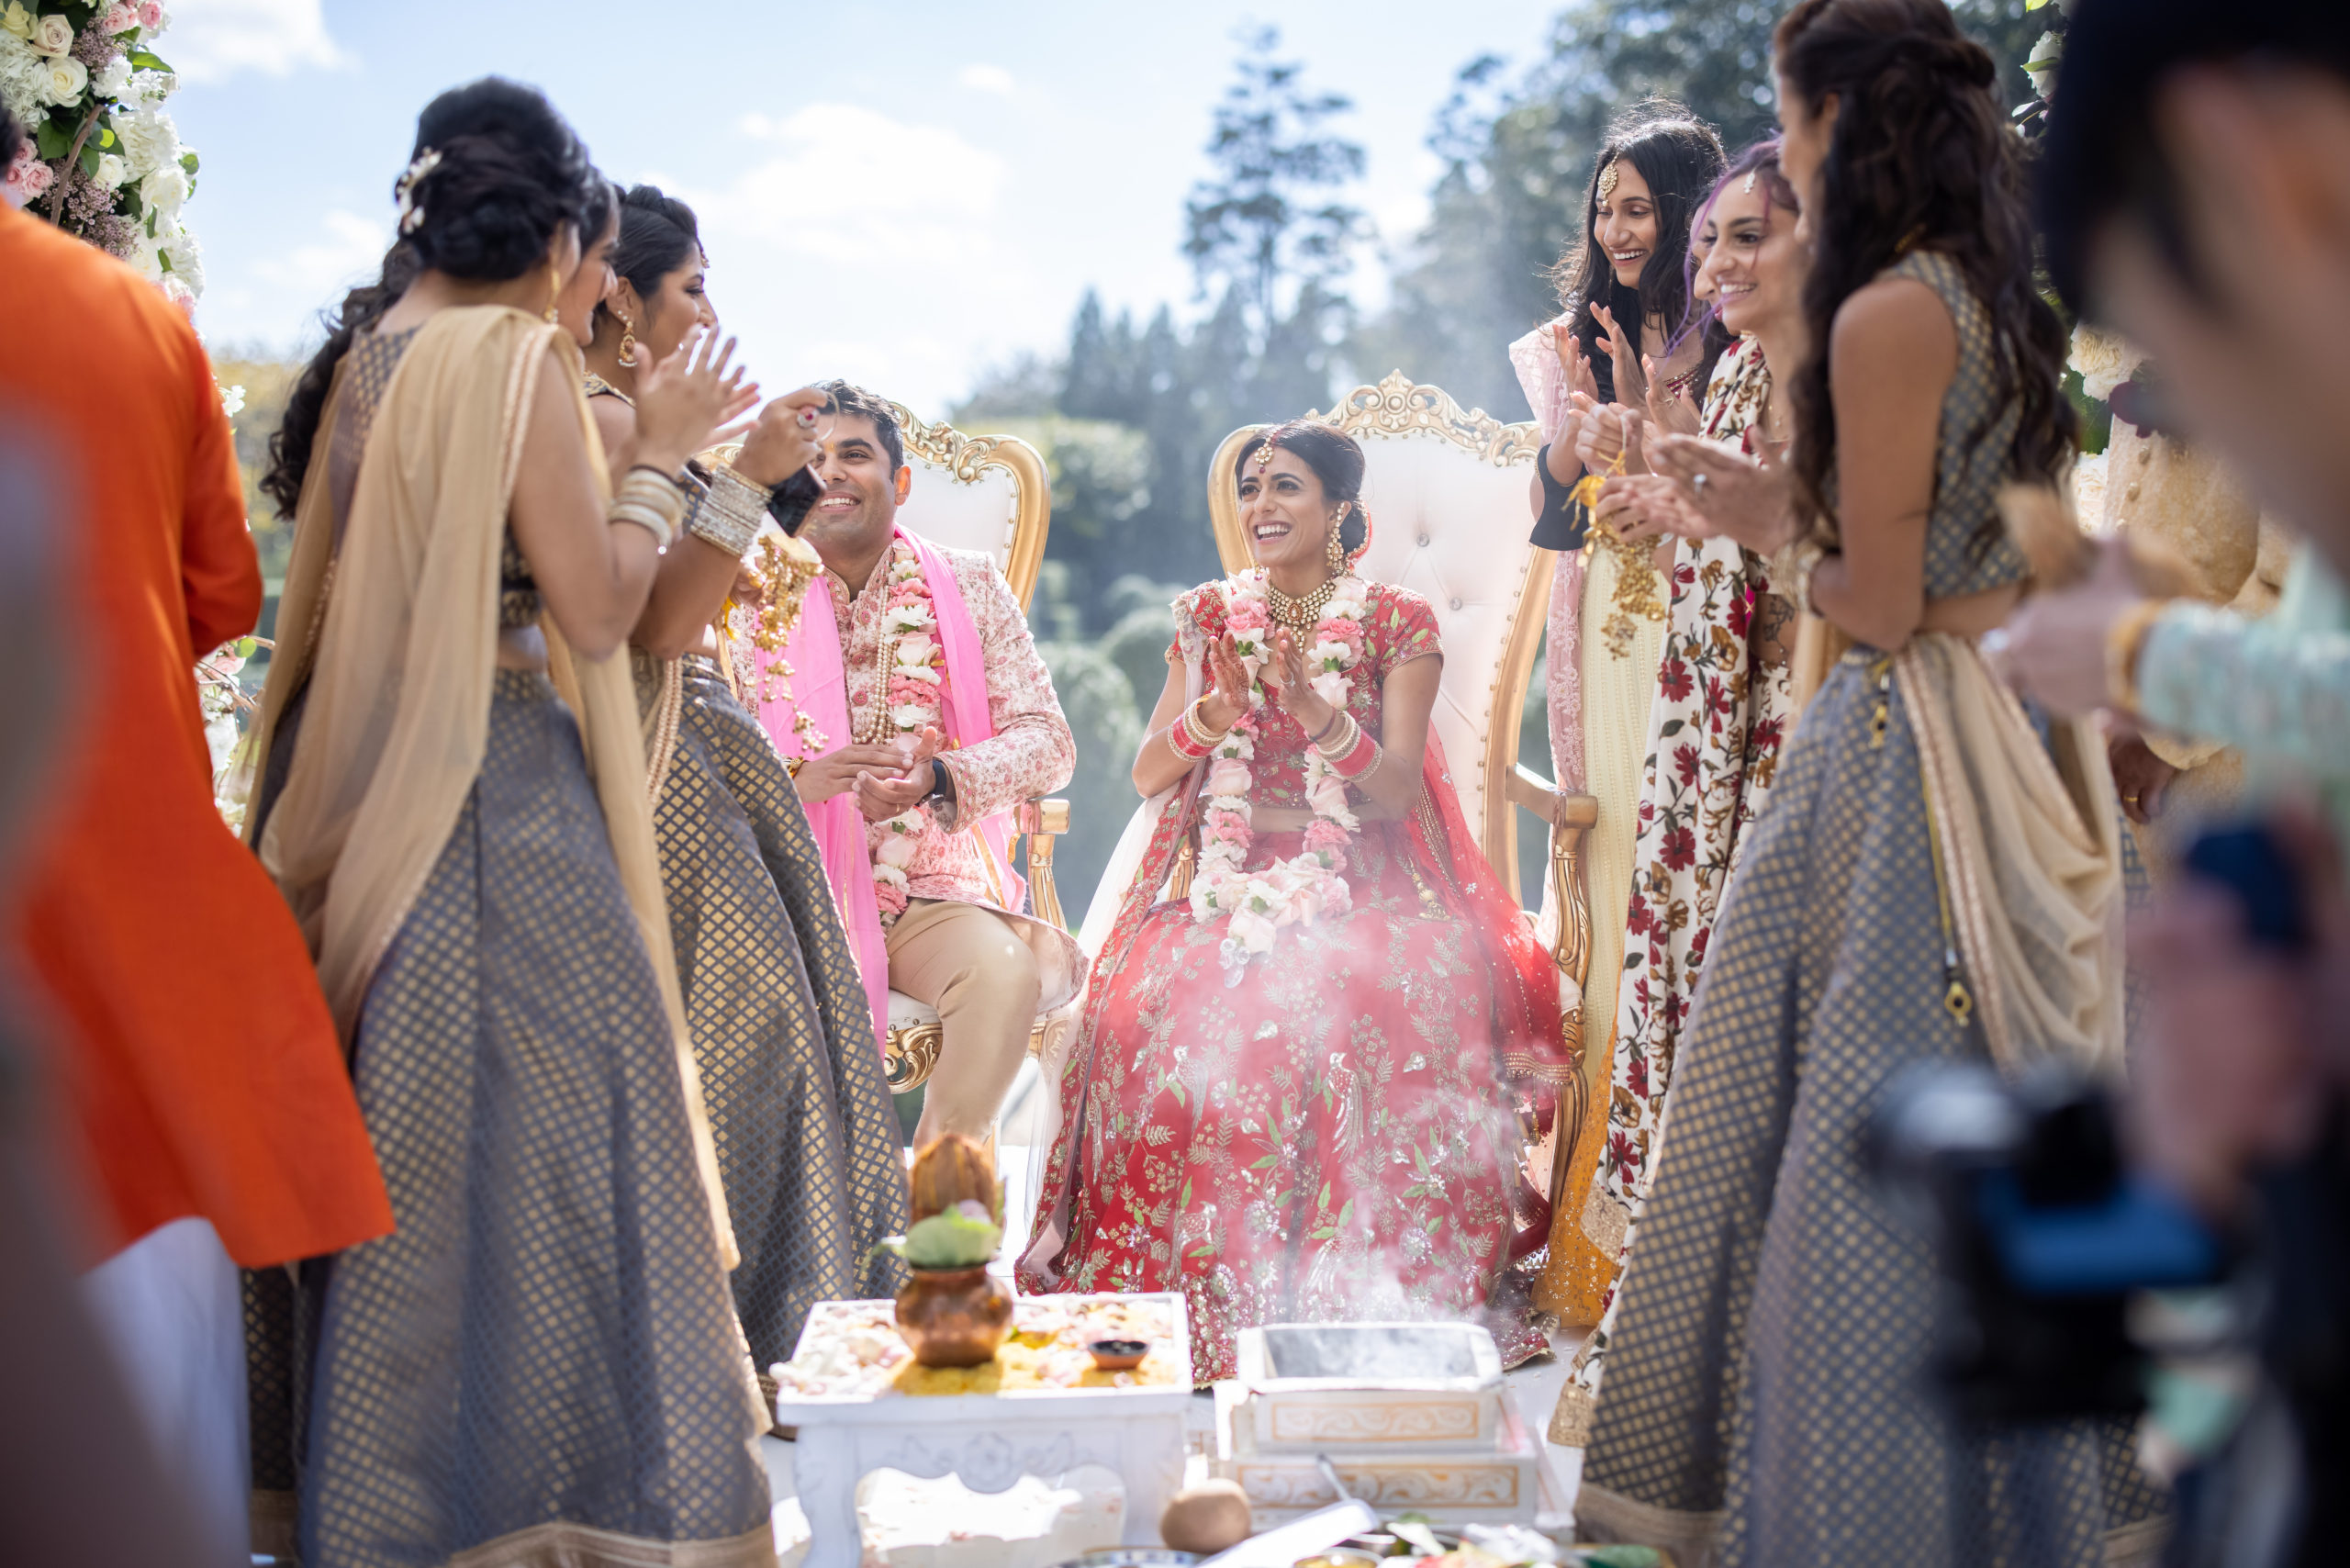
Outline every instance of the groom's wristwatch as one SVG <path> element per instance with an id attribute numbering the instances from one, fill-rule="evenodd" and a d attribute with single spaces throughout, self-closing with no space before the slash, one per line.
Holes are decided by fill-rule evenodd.
<path id="1" fill-rule="evenodd" d="M 931 809 L 934 822 L 944 830 L 953 832 L 957 802 L 953 775 L 939 759 L 934 757 L 931 762 L 934 775 L 933 787 L 921 803 Z"/>

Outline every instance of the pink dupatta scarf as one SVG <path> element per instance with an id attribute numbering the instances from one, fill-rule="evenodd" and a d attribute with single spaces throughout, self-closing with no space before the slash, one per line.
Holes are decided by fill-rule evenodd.
<path id="1" fill-rule="evenodd" d="M 1580 550 L 1561 554 L 1553 578 L 1547 629 L 1548 711 L 1555 782 L 1561 790 L 1582 790 L 1586 786 L 1580 678 L 1580 609 L 1588 557 Z M 1508 353 L 1546 443 L 1557 440 L 1571 405 L 1551 336 L 1553 323 L 1537 329 L 1509 345 Z"/>
<path id="2" fill-rule="evenodd" d="M 757 717 L 782 755 L 791 760 L 848 745 L 852 734 L 843 638 L 829 586 L 820 581 L 807 593 L 800 619 L 780 656 L 757 654 L 761 693 L 770 666 L 779 662 L 789 676 L 788 695 L 758 704 Z M 873 880 L 866 820 L 851 790 L 806 808 L 856 959 L 873 1014 L 878 1049 L 886 1039 L 888 1024 L 888 955 Z M 951 565 L 931 543 L 901 528 L 893 536 L 915 549 L 933 606 L 945 663 L 941 721 L 949 750 L 993 737 L 988 700 L 983 649 Z M 1010 847 L 1017 830 L 1008 809 L 965 827 L 981 845 L 985 872 L 1001 908 L 1015 913 L 1025 901 L 1025 883 L 1013 871 Z M 821 745 L 812 745 L 796 726 L 803 712 L 820 734 Z"/>

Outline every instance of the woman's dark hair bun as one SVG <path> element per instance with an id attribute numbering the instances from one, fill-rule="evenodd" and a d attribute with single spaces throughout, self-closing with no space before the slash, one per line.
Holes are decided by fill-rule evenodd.
<path id="1" fill-rule="evenodd" d="M 405 193 L 417 216 L 403 230 L 423 265 L 461 278 L 497 282 L 518 277 L 541 263 L 562 226 L 584 230 L 599 202 L 609 218 L 610 191 L 569 125 L 537 88 L 489 76 L 440 95 L 420 115 L 412 159 L 432 151 L 440 156 Z"/>
<path id="2" fill-rule="evenodd" d="M 696 214 L 688 205 L 649 184 L 631 187 L 621 198 L 620 233 L 610 256 L 615 274 L 629 283 L 642 298 L 650 301 L 665 276 L 703 255 Z M 597 314 L 599 321 L 613 316 L 609 304 L 599 304 Z"/>

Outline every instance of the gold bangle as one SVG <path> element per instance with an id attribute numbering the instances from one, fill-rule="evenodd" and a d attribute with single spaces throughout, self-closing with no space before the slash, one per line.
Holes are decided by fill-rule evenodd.
<path id="1" fill-rule="evenodd" d="M 2105 644 L 2108 704 L 2119 711 L 2131 713 L 2138 712 L 2140 698 L 2135 669 L 2149 633 L 2169 605 L 2164 599 L 2141 599 L 2125 610 L 2107 629 Z"/>
<path id="2" fill-rule="evenodd" d="M 1198 711 L 1207 699 L 1203 696 L 1186 708 L 1181 718 L 1187 735 L 1203 749 L 1212 749 L 1223 740 L 1228 730 L 1218 731 L 1210 729 Z"/>

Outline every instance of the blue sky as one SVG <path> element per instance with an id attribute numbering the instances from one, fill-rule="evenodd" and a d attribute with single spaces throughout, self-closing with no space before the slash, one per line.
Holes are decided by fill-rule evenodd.
<path id="1" fill-rule="evenodd" d="M 667 185 L 701 211 L 715 302 L 769 389 L 842 374 L 925 409 L 942 409 L 988 364 L 1058 344 L 1084 288 L 1096 286 L 1113 305 L 1191 307 L 1192 277 L 1179 252 L 1182 196 L 1203 172 L 1210 108 L 1229 80 L 1235 29 L 1253 20 L 1276 25 L 1315 84 L 1357 100 L 1345 129 L 1370 149 L 1365 204 L 1391 243 L 1416 229 L 1438 165 L 1422 140 L 1460 66 L 1487 50 L 1524 62 L 1539 55 L 1557 0 L 1482 0 L 1468 6 L 1377 0 L 1141 5 L 1016 0 L 988 6 L 924 0 L 813 9 L 723 0 L 696 6 L 488 0 L 176 0 L 162 51 L 184 75 L 171 107 L 204 169 L 188 217 L 205 246 L 207 288 L 197 323 L 217 344 L 290 346 L 310 338 L 313 313 L 380 256 L 417 110 L 437 90 L 493 70 L 539 84 L 573 119 L 609 174 Z M 1377 297 L 1380 268 L 1372 260 L 1357 292 Z"/>

